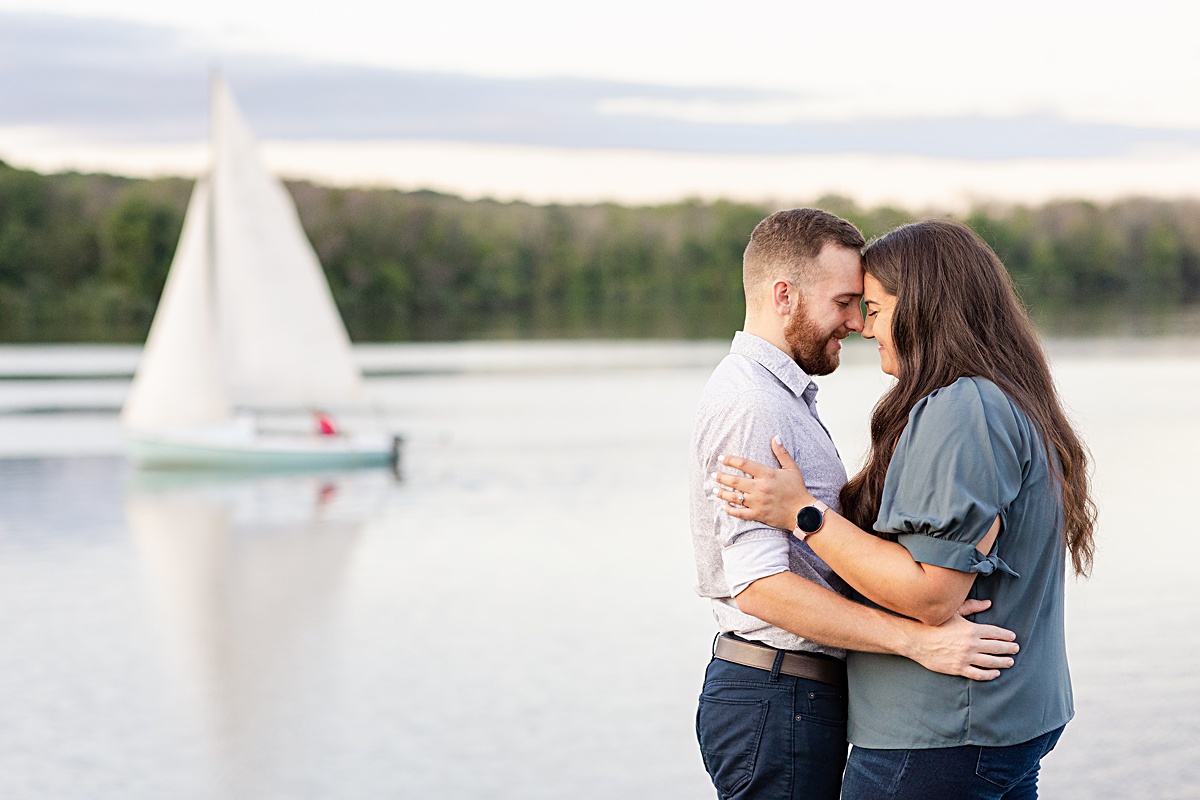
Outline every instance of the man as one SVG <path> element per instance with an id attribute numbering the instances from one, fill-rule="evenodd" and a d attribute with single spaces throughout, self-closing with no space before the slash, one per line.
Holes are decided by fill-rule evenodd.
<path id="1" fill-rule="evenodd" d="M 863 328 L 860 307 L 863 279 L 859 254 L 864 238 L 851 223 L 817 209 L 795 209 L 774 214 L 756 225 L 743 258 L 743 280 L 747 309 L 744 331 L 736 333 L 730 353 L 717 368 L 702 395 L 694 430 L 690 467 L 691 521 L 700 595 L 710 598 L 720 631 L 706 674 L 697 717 L 697 731 L 704 762 L 721 799 L 837 798 L 847 752 L 844 654 L 847 649 L 902 654 L 937 672 L 974 677 L 995 677 L 1017 649 L 1009 632 L 955 618 L 941 626 L 931 627 L 850 601 L 847 587 L 807 546 L 789 532 L 732 517 L 710 496 L 719 454 L 740 454 L 762 463 L 775 463 L 769 440 L 777 434 L 800 465 L 811 493 L 834 510 L 847 475 L 831 439 L 817 413 L 815 376 L 830 374 L 839 366 L 841 339 Z M 976 613 L 988 605 L 969 600 L 960 613 Z"/>

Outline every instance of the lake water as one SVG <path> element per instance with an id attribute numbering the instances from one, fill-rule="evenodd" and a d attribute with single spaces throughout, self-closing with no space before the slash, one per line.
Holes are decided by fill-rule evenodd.
<path id="1" fill-rule="evenodd" d="M 232 479 L 135 473 L 123 459 L 116 416 L 137 350 L 89 347 L 0 349 L 0 503 L 0 797 L 39 800 L 485 798 L 713 798 L 693 737 L 695 704 L 714 629 L 706 604 L 694 595 L 686 494 L 686 449 L 696 398 L 726 346 L 720 343 L 557 343 L 359 347 L 379 410 L 410 438 L 402 470 Z M 1193 590 L 1200 550 L 1190 505 L 1198 493 L 1200 359 L 1194 341 L 1051 343 L 1058 385 L 1095 456 L 1101 527 L 1095 578 L 1069 584 L 1068 633 L 1078 715 L 1043 768 L 1043 796 L 1050 798 L 1200 798 L 1200 649 Z M 852 468 L 866 446 L 866 416 L 884 384 L 871 347 L 849 347 L 843 368 L 822 382 L 820 409 Z"/>

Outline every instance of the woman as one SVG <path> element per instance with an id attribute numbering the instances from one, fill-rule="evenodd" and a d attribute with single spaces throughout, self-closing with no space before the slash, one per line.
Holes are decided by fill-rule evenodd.
<path id="1" fill-rule="evenodd" d="M 876 405 L 871 421 L 871 446 L 866 465 L 841 491 L 842 516 L 826 509 L 808 493 L 799 470 L 782 446 L 774 445 L 782 470 L 732 456 L 721 460 L 746 476 L 720 473 L 715 491 L 731 515 L 791 529 L 867 600 L 934 625 L 946 620 L 966 597 L 993 600 L 982 620 L 1015 631 L 1022 648 L 1014 666 L 986 684 L 934 673 L 905 658 L 855 652 L 848 661 L 850 685 L 849 739 L 854 745 L 845 773 L 843 798 L 1034 798 L 1040 760 L 1053 746 L 1074 712 L 1065 649 L 1063 598 L 1067 555 L 1076 574 L 1086 575 L 1091 567 L 1095 510 L 1089 495 L 1086 452 L 1063 412 L 1039 341 L 1000 260 L 968 227 L 952 221 L 932 220 L 898 228 L 864 249 L 866 321 L 863 336 L 878 342 L 882 370 L 898 380 Z"/>

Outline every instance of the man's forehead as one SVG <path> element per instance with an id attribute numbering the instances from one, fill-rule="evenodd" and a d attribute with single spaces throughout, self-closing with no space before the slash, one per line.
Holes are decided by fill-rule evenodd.
<path id="1" fill-rule="evenodd" d="M 814 283 L 827 288 L 841 287 L 844 293 L 862 294 L 863 274 L 861 255 L 857 250 L 828 242 L 817 257 L 815 266 Z"/>

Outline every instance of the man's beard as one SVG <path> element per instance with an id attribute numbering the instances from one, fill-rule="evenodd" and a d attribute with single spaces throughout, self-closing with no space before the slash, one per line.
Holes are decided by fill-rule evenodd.
<path id="1" fill-rule="evenodd" d="M 792 352 L 792 358 L 810 377 L 831 374 L 840 365 L 840 350 L 830 354 L 827 349 L 830 339 L 834 337 L 836 330 L 823 330 L 809 317 L 802 303 L 787 322 L 784 332 L 785 340 Z"/>

